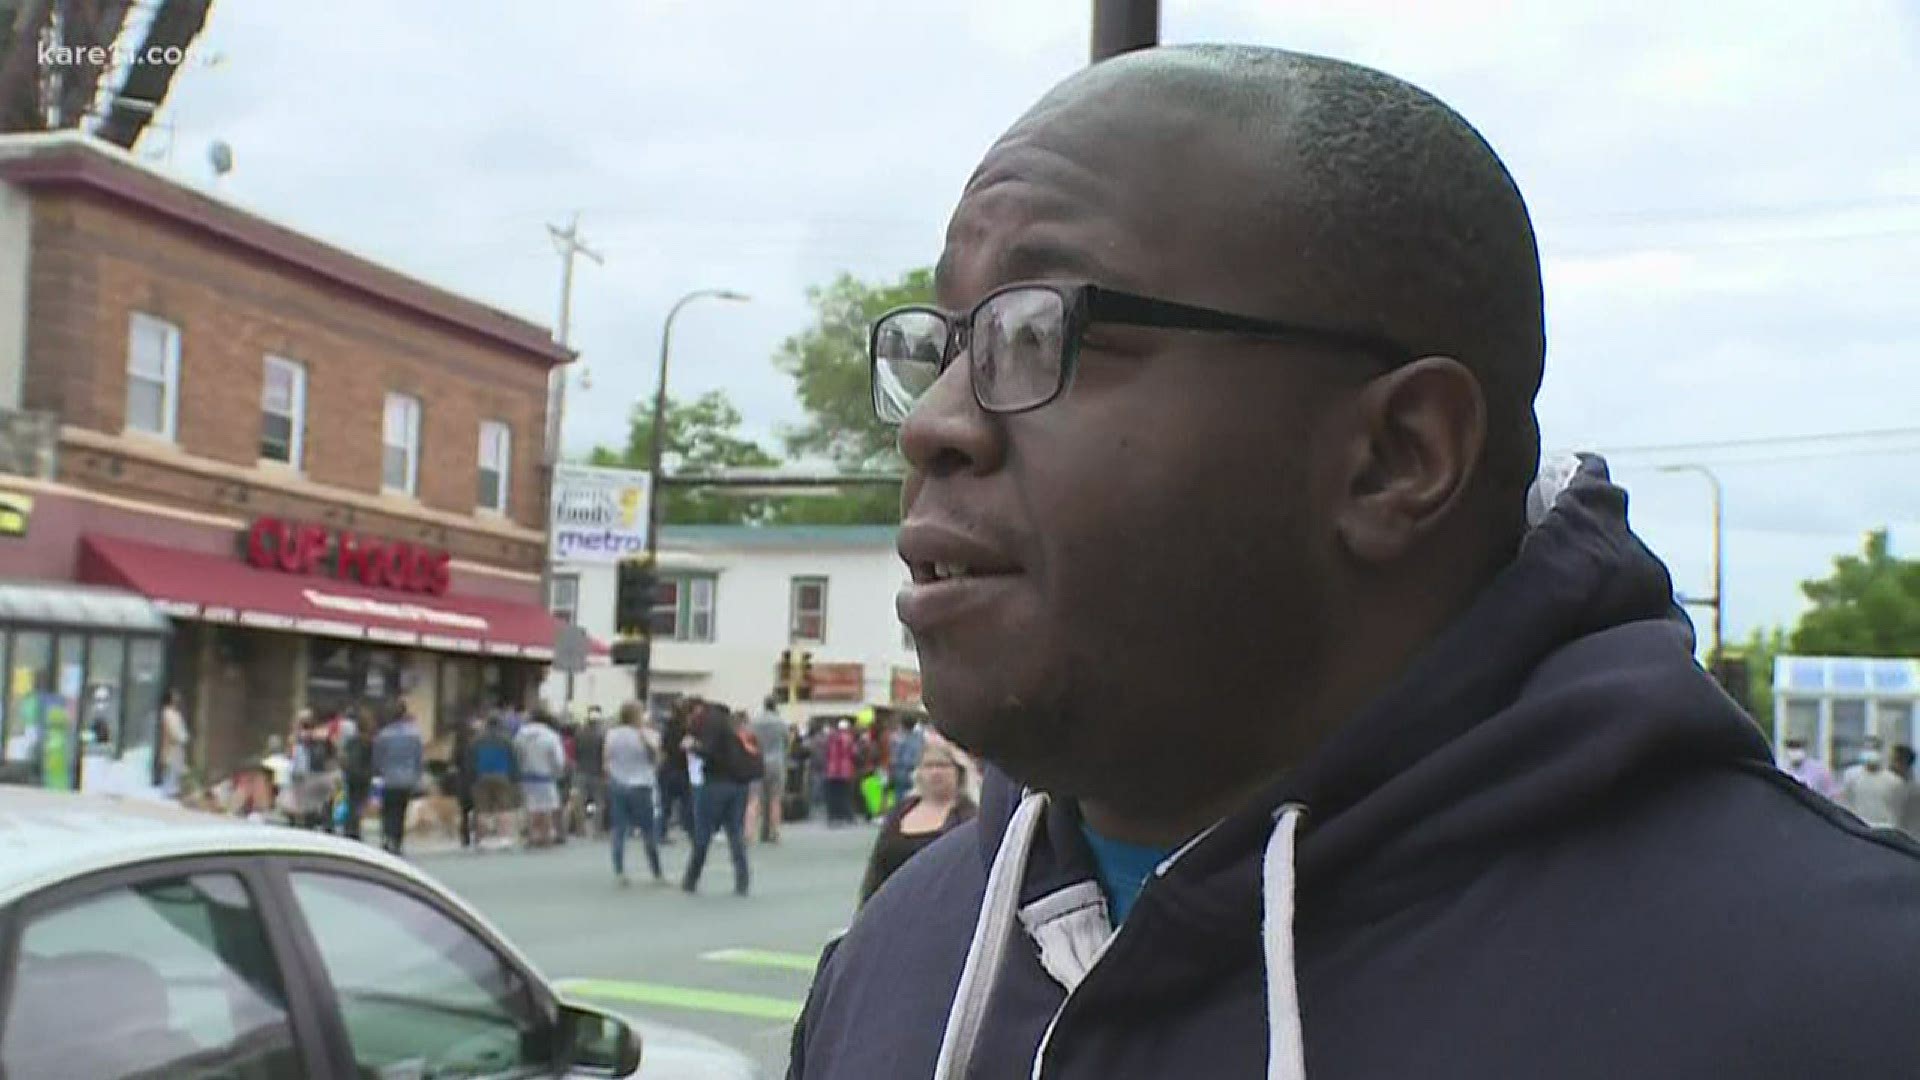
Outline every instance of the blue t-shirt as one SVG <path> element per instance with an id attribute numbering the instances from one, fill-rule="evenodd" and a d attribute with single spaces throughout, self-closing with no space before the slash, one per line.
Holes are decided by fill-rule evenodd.
<path id="1" fill-rule="evenodd" d="M 1116 926 L 1126 918 L 1139 893 L 1159 865 L 1173 853 L 1173 848 L 1151 847 L 1123 842 L 1104 837 L 1082 822 L 1081 829 L 1093 855 L 1099 881 L 1107 901 L 1112 920 Z"/>

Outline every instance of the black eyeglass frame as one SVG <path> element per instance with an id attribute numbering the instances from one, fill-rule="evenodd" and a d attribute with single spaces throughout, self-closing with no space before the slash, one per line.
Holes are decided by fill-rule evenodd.
<path id="1" fill-rule="evenodd" d="M 971 339 L 973 324 L 983 310 L 1001 296 L 1018 291 L 1047 290 L 1062 299 L 1062 352 L 1059 377 L 1052 393 L 1035 403 L 1009 407 L 992 406 L 981 400 L 978 379 L 973 382 L 973 399 L 983 411 L 998 415 L 1012 415 L 1047 407 L 1071 386 L 1084 332 L 1098 324 L 1250 335 L 1274 340 L 1324 344 L 1374 355 L 1397 367 L 1417 358 L 1418 352 L 1382 335 L 1247 316 L 1103 287 L 1095 284 L 1034 281 L 1008 284 L 988 293 L 962 317 L 928 304 L 906 305 L 889 310 L 876 319 L 869 331 L 870 403 L 883 422 L 890 423 L 880 411 L 878 368 L 880 331 L 892 318 L 917 312 L 939 318 L 947 329 L 946 343 L 934 377 L 943 375 Z"/>

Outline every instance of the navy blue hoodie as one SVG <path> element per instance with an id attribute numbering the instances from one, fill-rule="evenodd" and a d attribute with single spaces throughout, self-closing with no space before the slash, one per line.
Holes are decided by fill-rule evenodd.
<path id="1" fill-rule="evenodd" d="M 1029 797 L 992 775 L 979 820 L 928 848 L 893 877 L 823 960 L 794 1037 L 790 1078 L 801 1080 L 1202 1077 L 1400 1078 L 1920 1077 L 1920 847 L 1893 832 L 1875 832 L 1774 769 L 1762 734 L 1699 668 L 1665 568 L 1627 528 L 1625 496 L 1589 458 L 1505 571 L 1375 699 L 1283 783 L 1164 862 L 1112 934 L 1071 804 Z"/>

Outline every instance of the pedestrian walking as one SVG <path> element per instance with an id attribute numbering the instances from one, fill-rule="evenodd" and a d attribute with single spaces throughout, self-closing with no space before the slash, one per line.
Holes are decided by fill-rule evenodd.
<path id="1" fill-rule="evenodd" d="M 695 699 L 682 699 L 672 706 L 663 725 L 662 740 L 664 758 L 660 776 L 662 809 L 660 831 L 662 844 L 670 843 L 673 826 L 678 822 L 689 841 L 694 836 L 696 810 L 693 795 L 692 763 L 687 749 L 691 715 L 695 704 Z"/>
<path id="2" fill-rule="evenodd" d="M 373 761 L 374 721 L 371 709 L 362 708 L 357 720 L 350 722 L 348 730 L 344 731 L 341 752 L 341 766 L 344 808 L 343 835 L 356 840 L 362 839 L 363 823 L 375 773 Z"/>
<path id="3" fill-rule="evenodd" d="M 590 706 L 586 719 L 576 736 L 576 800 L 569 816 L 584 834 L 595 836 L 602 835 L 608 827 L 610 818 L 604 751 L 605 740 L 609 734 L 602 711 L 598 706 Z"/>
<path id="4" fill-rule="evenodd" d="M 1252 1078 L 1896 1077 L 1920 1062 L 1920 847 L 1833 812 L 1776 768 L 1761 731 L 1695 661 L 1696 633 L 1674 600 L 1672 575 L 1628 525 L 1628 497 L 1597 456 L 1540 463 L 1537 399 L 1547 345 L 1539 250 L 1518 185 L 1479 133 L 1433 96 L 1371 68 L 1271 48 L 1185 46 L 1133 51 L 1072 74 L 991 147 L 960 195 L 925 303 L 883 315 L 871 331 L 873 401 L 906 461 L 898 545 L 911 577 L 898 600 L 938 727 L 991 765 L 977 821 L 913 856 L 824 955 L 792 1039 L 789 1080 L 853 1077 Z"/>
<path id="5" fill-rule="evenodd" d="M 653 879 L 658 883 L 664 880 L 655 831 L 654 792 L 662 753 L 655 734 L 646 725 L 645 709 L 637 702 L 628 702 L 621 707 L 620 723 L 605 735 L 602 759 L 610 822 L 609 832 L 613 870 L 621 885 L 629 883 L 625 867 L 625 850 L 629 833 L 639 832 Z"/>
<path id="6" fill-rule="evenodd" d="M 888 761 L 888 787 L 892 801 L 895 806 L 909 797 L 925 746 L 925 733 L 921 730 L 917 717 L 909 713 L 900 716 L 890 738 Z"/>
<path id="7" fill-rule="evenodd" d="M 185 717 L 183 698 L 178 688 L 170 688 L 166 694 L 161 712 L 161 744 L 160 751 L 162 792 L 169 798 L 178 798 L 181 794 L 188 767 L 188 754 L 191 738 Z"/>
<path id="8" fill-rule="evenodd" d="M 1901 777 L 1885 766 L 1878 745 L 1870 745 L 1862 754 L 1858 767 L 1847 772 L 1841 786 L 1839 802 L 1863 821 L 1875 827 L 1898 828 L 1905 808 L 1906 784 Z"/>
<path id="9" fill-rule="evenodd" d="M 425 773 L 425 747 L 420 729 L 404 699 L 394 705 L 394 715 L 375 738 L 373 748 L 373 770 L 381 785 L 381 814 L 384 848 L 396 856 L 403 852 L 408 807 L 413 796 L 420 789 Z"/>
<path id="10" fill-rule="evenodd" d="M 762 756 L 763 776 L 753 784 L 751 800 L 757 808 L 754 818 L 758 823 L 759 841 L 764 844 L 778 843 L 787 780 L 789 744 L 792 736 L 792 728 L 778 712 L 778 699 L 769 695 L 764 701 L 761 713 L 752 722 L 751 729 Z"/>
<path id="11" fill-rule="evenodd" d="M 485 850 L 490 839 L 497 844 L 510 845 L 520 833 L 514 822 L 517 802 L 517 766 L 514 746 L 507 734 L 504 718 L 497 714 L 486 719 L 474 741 L 470 756 L 473 788 L 476 850 Z"/>
<path id="12" fill-rule="evenodd" d="M 977 808 L 966 792 L 967 779 L 965 769 L 954 750 L 942 740 L 926 741 L 924 733 L 915 778 L 906 788 L 914 792 L 900 802 L 888 813 L 873 847 L 859 893 L 858 905 L 864 907 L 885 881 L 923 849 L 976 816 Z"/>
<path id="13" fill-rule="evenodd" d="M 855 746 L 850 723 L 842 719 L 827 735 L 823 751 L 824 763 L 823 772 L 827 822 L 831 828 L 850 823 L 854 820 L 855 779 L 856 775 Z"/>
<path id="14" fill-rule="evenodd" d="M 1804 786 L 1830 800 L 1839 796 L 1839 786 L 1833 775 L 1824 762 L 1809 755 L 1804 738 L 1793 737 L 1786 740 L 1784 746 L 1785 771 Z"/>
<path id="15" fill-rule="evenodd" d="M 693 766 L 706 774 L 699 788 L 694 840 L 682 885 L 685 892 L 696 893 L 714 831 L 724 831 L 733 865 L 735 894 L 743 897 L 749 894 L 750 872 L 745 834 L 745 814 L 748 786 L 763 767 L 756 747 L 742 737 L 742 726 L 728 709 L 712 704 L 703 711 L 691 736 L 697 745 Z"/>
<path id="16" fill-rule="evenodd" d="M 523 724 L 513 741 L 517 762 L 522 804 L 526 818 L 527 841 L 529 846 L 536 847 L 557 843 L 560 820 L 559 775 L 566 766 L 564 746 L 548 715 L 543 711 L 535 714 Z"/>

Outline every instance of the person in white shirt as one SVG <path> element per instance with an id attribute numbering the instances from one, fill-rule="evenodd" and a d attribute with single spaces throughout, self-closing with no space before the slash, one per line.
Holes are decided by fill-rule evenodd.
<path id="1" fill-rule="evenodd" d="M 1904 808 L 1907 782 L 1883 764 L 1880 749 L 1871 746 L 1863 754 L 1858 768 L 1849 770 L 1842 784 L 1839 802 L 1864 822 L 1875 827 L 1898 828 Z"/>
<path id="2" fill-rule="evenodd" d="M 662 751 L 656 734 L 644 726 L 645 712 L 638 702 L 627 702 L 620 710 L 620 723 L 607 733 L 603 750 L 610 818 L 611 857 L 616 878 L 622 886 L 629 884 L 624 857 L 628 831 L 639 831 L 654 882 L 664 882 L 654 824 L 654 793 Z"/>
<path id="3" fill-rule="evenodd" d="M 514 738 L 524 807 L 527 815 L 528 844 L 535 847 L 557 842 L 560 810 L 558 779 L 565 766 L 564 746 L 549 717 L 540 713 L 524 724 Z"/>

